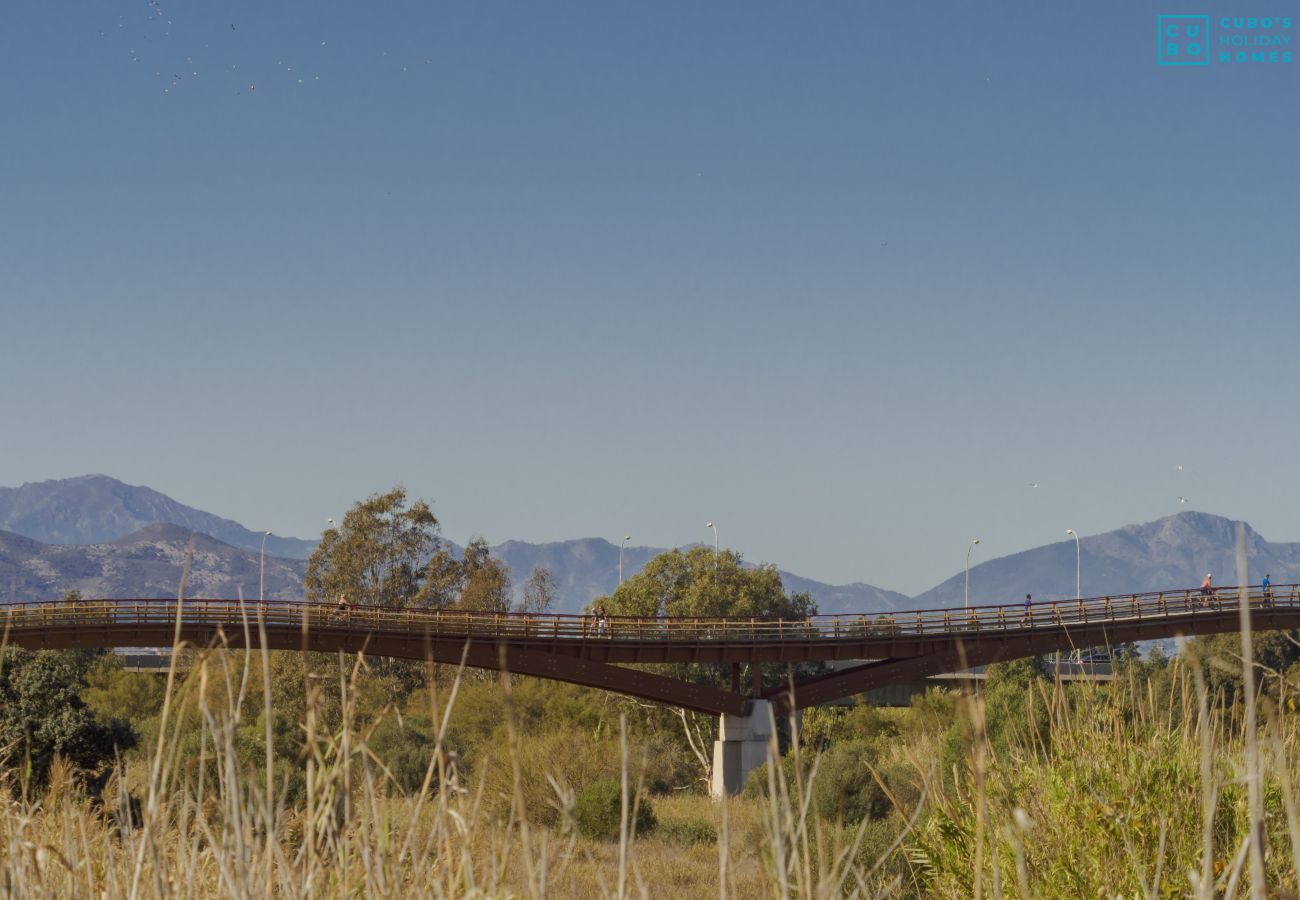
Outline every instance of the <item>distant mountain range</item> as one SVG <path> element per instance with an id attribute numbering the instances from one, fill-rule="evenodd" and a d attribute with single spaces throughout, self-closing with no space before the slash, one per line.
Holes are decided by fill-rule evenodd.
<path id="1" fill-rule="evenodd" d="M 194 553 L 188 595 L 257 597 L 260 534 L 226 519 L 183 505 L 149 488 L 130 486 L 101 474 L 0 489 L 0 597 L 7 601 L 44 599 L 74 588 L 96 597 L 175 597 L 188 545 L 193 535 Z M 1132 525 L 1081 540 L 1083 594 L 1089 596 L 1198 585 L 1205 572 L 1214 572 L 1218 584 L 1235 583 L 1235 521 L 1203 513 L 1188 512 L 1140 525 Z M 537 565 L 551 568 L 559 589 L 556 611 L 574 612 L 617 586 L 619 547 L 598 537 L 539 544 L 508 540 L 491 551 L 510 567 L 517 594 Z M 1030 592 L 1042 601 L 1074 597 L 1075 547 L 1072 539 L 981 563 L 970 570 L 971 604 L 1012 602 Z M 824 613 L 960 606 L 963 601 L 964 571 L 915 597 L 864 584 L 830 585 L 782 571 L 787 590 L 810 592 Z M 300 598 L 311 541 L 275 536 L 267 540 L 266 597 L 278 599 Z M 1275 583 L 1300 582 L 1300 544 L 1271 543 L 1246 527 L 1252 581 L 1269 571 Z M 664 549 L 638 546 L 624 548 L 624 577 L 630 577 Z"/>
<path id="2" fill-rule="evenodd" d="M 1080 540 L 1081 593 L 1086 597 L 1198 586 L 1206 573 L 1213 574 L 1216 585 L 1236 585 L 1236 521 L 1200 512 L 1189 511 L 1140 525 L 1131 525 Z M 1075 597 L 1076 549 L 1073 538 L 972 566 L 970 574 L 971 605 L 1012 602 L 1029 592 L 1042 601 Z M 1247 525 L 1246 534 L 1249 579 L 1256 584 L 1266 572 L 1275 584 L 1300 582 L 1300 543 L 1270 543 Z M 911 599 L 914 608 L 940 608 L 963 605 L 964 572 Z"/>
<path id="3" fill-rule="evenodd" d="M 492 553 L 510 567 L 517 592 L 522 591 L 523 585 L 535 567 L 546 566 L 555 576 L 560 595 L 558 605 L 565 611 L 579 611 L 595 597 L 611 593 L 618 585 L 618 546 L 599 537 L 541 544 L 509 541 L 492 548 Z M 906 595 L 865 584 L 830 585 L 782 571 L 782 581 L 788 591 L 806 591 L 815 598 L 822 612 L 845 612 L 863 609 L 890 609 L 905 608 L 910 600 Z M 666 548 L 630 546 L 624 550 L 624 578 L 630 577 Z"/>
<path id="4" fill-rule="evenodd" d="M 258 598 L 260 555 L 171 524 L 154 524 L 118 540 L 91 544 L 45 544 L 11 532 L 0 531 L 0 596 L 6 603 L 55 598 L 70 590 L 78 590 L 88 597 L 115 598 L 176 598 L 181 576 L 193 540 L 187 596 Z M 304 561 L 266 556 L 265 595 L 268 600 L 302 598 Z"/>
<path id="5" fill-rule="evenodd" d="M 104 475 L 88 475 L 79 477 L 25 484 L 16 488 L 0 488 L 0 528 L 49 544 L 100 544 L 126 537 L 149 525 L 170 524 L 213 537 L 236 548 L 259 552 L 264 534 L 249 530 L 235 522 L 182 504 L 148 487 L 129 485 Z M 266 542 L 267 554 L 306 560 L 315 548 L 316 542 L 273 535 Z"/>

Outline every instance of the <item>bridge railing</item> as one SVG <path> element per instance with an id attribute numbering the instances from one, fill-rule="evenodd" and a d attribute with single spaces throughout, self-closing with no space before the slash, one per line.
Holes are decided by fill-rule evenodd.
<path id="1" fill-rule="evenodd" d="M 1023 604 L 990 605 L 950 609 L 819 615 L 802 618 L 758 617 L 652 617 L 506 613 L 357 606 L 341 609 L 331 605 L 288 601 L 186 600 L 181 620 L 188 626 L 221 627 L 230 635 L 257 631 L 259 619 L 270 629 L 297 628 L 436 635 L 442 637 L 473 637 L 547 640 L 566 639 L 602 639 L 626 641 L 718 641 L 759 643 L 857 639 L 870 637 L 1018 631 L 1145 619 L 1189 618 L 1238 608 L 1238 589 L 1222 588 L 1207 594 L 1191 589 Z M 177 605 L 175 600 L 82 600 L 0 605 L 0 626 L 11 631 L 126 626 L 153 627 L 174 625 Z M 1267 589 L 1251 587 L 1247 597 L 1252 608 L 1300 608 L 1300 585 L 1280 585 Z"/>

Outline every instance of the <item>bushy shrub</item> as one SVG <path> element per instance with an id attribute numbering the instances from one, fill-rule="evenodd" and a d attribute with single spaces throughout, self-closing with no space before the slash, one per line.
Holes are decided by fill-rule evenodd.
<path id="1" fill-rule="evenodd" d="M 563 826 L 566 815 L 565 808 L 582 785 L 617 776 L 621 768 L 621 751 L 617 741 L 592 739 L 586 735 L 569 730 L 525 736 L 517 745 L 520 781 L 517 788 L 530 822 L 555 827 Z M 504 740 L 491 748 L 479 748 L 473 759 L 473 780 L 483 779 L 484 801 L 488 810 L 504 821 L 517 813 L 513 762 L 510 741 Z M 637 760 L 629 760 L 630 768 L 635 773 Z"/>
<path id="2" fill-rule="evenodd" d="M 652 795 L 665 795 L 675 791 L 701 784 L 701 769 L 696 760 L 680 742 L 664 734 L 654 734 L 642 739 L 645 750 L 645 790 Z M 630 762 L 640 764 L 635 751 Z"/>
<path id="3" fill-rule="evenodd" d="M 903 860 L 898 856 L 896 848 L 890 852 L 901 828 L 895 816 L 870 821 L 860 825 L 862 833 L 855 857 L 856 864 L 864 871 L 870 870 L 880 864 L 889 871 L 901 871 Z M 846 840 L 857 839 L 856 828 Z"/>
<path id="4" fill-rule="evenodd" d="M 878 771 L 888 788 L 890 810 L 907 816 L 913 813 L 921 801 L 924 780 L 923 776 L 911 761 L 895 759 L 878 766 Z"/>
<path id="5" fill-rule="evenodd" d="M 741 795 L 749 799 L 766 799 L 769 795 L 770 789 L 769 762 L 750 771 Z M 777 781 L 785 784 L 788 792 L 793 794 L 795 790 L 796 758 L 794 754 L 787 754 L 780 759 L 776 774 Z M 802 765 L 805 781 L 815 754 L 805 752 L 799 755 L 798 763 Z"/>
<path id="6" fill-rule="evenodd" d="M 821 751 L 840 741 L 851 739 L 855 736 L 850 729 L 849 718 L 850 709 L 843 707 L 811 707 L 803 712 L 801 731 L 801 741 L 806 748 Z"/>
<path id="7" fill-rule="evenodd" d="M 371 735 L 368 743 L 370 749 L 384 765 L 402 792 L 412 794 L 420 791 L 434 753 L 435 744 L 432 726 L 427 720 L 421 720 L 407 716 L 399 723 L 395 716 L 390 716 L 382 721 Z M 436 785 L 436 778 L 430 782 Z"/>
<path id="8" fill-rule="evenodd" d="M 659 823 L 655 829 L 655 834 L 659 837 L 668 842 L 690 846 L 699 845 L 715 844 L 718 838 L 717 831 L 713 824 L 701 819 L 690 819 L 686 820 L 670 820 Z"/>
<path id="9" fill-rule="evenodd" d="M 580 834 L 592 840 L 607 840 L 618 838 L 623 819 L 622 788 L 620 782 L 613 780 L 600 780 L 589 785 L 578 795 L 574 810 L 574 818 Z M 643 796 L 636 805 L 635 832 L 639 834 L 647 833 L 655 827 L 656 819 L 650 801 Z M 629 795 L 629 804 L 632 805 L 633 797 Z"/>
<path id="10" fill-rule="evenodd" d="M 813 788 L 813 808 L 820 817 L 828 821 L 855 823 L 867 818 L 876 819 L 886 816 L 890 807 L 888 799 L 868 767 L 870 748 L 865 742 L 853 741 L 834 746 L 821 758 Z"/>

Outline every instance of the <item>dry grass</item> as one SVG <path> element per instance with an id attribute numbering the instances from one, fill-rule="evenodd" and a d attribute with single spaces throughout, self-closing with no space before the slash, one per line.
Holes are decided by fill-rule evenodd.
<path id="1" fill-rule="evenodd" d="M 82 794 L 66 764 L 56 763 L 42 797 L 15 789 L 0 791 L 0 839 L 4 846 L 4 893 L 17 896 L 208 897 L 606 896 L 717 895 L 725 878 L 725 896 L 748 897 L 773 893 L 772 865 L 763 841 L 795 842 L 780 830 L 804 823 L 765 821 L 766 809 L 741 799 L 718 805 L 699 795 L 656 799 L 661 826 L 653 836 L 600 843 L 581 840 L 570 827 L 573 791 L 555 782 L 553 803 L 559 811 L 557 827 L 542 827 L 529 817 L 523 798 L 522 740 L 510 727 L 513 802 L 505 819 L 489 813 L 486 779 L 465 784 L 441 748 L 461 678 L 446 691 L 431 688 L 428 704 L 440 731 L 429 752 L 424 791 L 404 794 L 366 743 L 374 728 L 358 726 L 355 703 L 363 670 L 360 662 L 339 667 L 342 721 L 332 732 L 321 725 L 319 678 L 307 676 L 306 757 L 294 763 L 306 772 L 305 799 L 297 804 L 286 803 L 287 780 L 277 784 L 268 725 L 265 766 L 250 766 L 237 747 L 251 691 L 262 689 L 263 720 L 272 722 L 269 655 L 213 649 L 196 656 L 186 677 L 171 671 L 157 739 L 142 760 L 121 761 L 99 801 Z M 629 806 L 640 801 L 639 777 L 625 742 L 622 757 Z M 180 752 L 198 729 L 198 759 Z M 506 720 L 513 723 L 509 681 L 505 678 Z"/>
<path id="2" fill-rule="evenodd" d="M 1043 685 L 1027 698 L 1026 723 L 1037 704 L 1050 708 L 1050 734 L 1032 731 L 996 753 L 987 743 L 982 699 L 969 698 L 968 773 L 951 780 L 936 772 L 938 741 L 895 746 L 896 756 L 914 758 L 921 790 L 884 821 L 843 828 L 821 821 L 809 811 L 819 761 L 766 769 L 766 796 L 715 803 L 698 794 L 654 798 L 659 827 L 646 836 L 601 843 L 582 840 L 570 827 L 574 790 L 554 781 L 552 825 L 541 825 L 523 797 L 536 783 L 514 715 L 508 678 L 504 682 L 510 778 L 464 780 L 442 747 L 461 681 L 429 690 L 429 712 L 438 729 L 420 792 L 403 793 L 368 744 L 375 724 L 360 724 L 356 702 L 364 672 L 358 659 L 338 667 L 342 717 L 329 728 L 320 714 L 320 680 L 308 675 L 304 759 L 293 761 L 307 777 L 302 801 L 289 803 L 267 740 L 265 765 L 250 765 L 237 738 L 250 707 L 272 721 L 268 655 L 213 649 L 197 655 L 186 678 L 172 672 L 158 738 L 142 760 L 120 763 L 99 804 L 81 793 L 68 766 L 57 763 L 41 796 L 0 789 L 0 838 L 4 851 L 0 893 L 10 896 L 129 897 L 571 897 L 1114 896 L 1262 896 L 1261 876 L 1251 877 L 1250 835 L 1266 834 L 1259 855 L 1269 887 L 1295 891 L 1300 828 L 1294 771 L 1300 759 L 1297 723 L 1285 705 L 1261 726 L 1259 741 L 1236 709 L 1214 710 L 1192 668 L 1175 668 L 1172 702 L 1142 693 L 1088 691 L 1067 701 L 1060 685 Z M 641 794 L 639 766 L 623 734 L 622 761 L 628 819 Z M 197 730 L 198 758 L 180 752 Z"/>

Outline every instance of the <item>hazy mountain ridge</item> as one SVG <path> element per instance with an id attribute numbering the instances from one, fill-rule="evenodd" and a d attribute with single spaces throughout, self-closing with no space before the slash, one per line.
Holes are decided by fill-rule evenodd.
<path id="1" fill-rule="evenodd" d="M 192 534 L 195 548 L 189 595 L 256 596 L 259 535 L 234 522 L 186 506 L 146 487 L 133 487 L 104 476 L 85 476 L 0 490 L 0 534 L 0 595 L 9 600 L 49 598 L 73 588 L 98 597 L 174 596 Z M 1185 513 L 1082 538 L 1082 593 L 1089 596 L 1197 586 L 1208 570 L 1220 585 L 1235 583 L 1235 521 L 1197 511 Z M 575 612 L 618 587 L 619 546 L 599 537 L 536 544 L 512 539 L 491 548 L 510 569 L 516 598 L 520 597 L 535 566 L 546 566 L 554 573 L 558 589 L 556 612 Z M 1014 603 L 1030 592 L 1041 601 L 1074 597 L 1075 545 L 1070 539 L 975 564 L 970 571 L 971 604 Z M 810 592 L 822 612 L 831 613 L 961 606 L 963 601 L 964 571 L 915 597 L 865 584 L 831 585 L 781 571 L 786 590 Z M 267 540 L 267 596 L 279 599 L 300 598 L 311 541 L 274 537 Z M 1276 583 L 1300 582 L 1300 543 L 1272 543 L 1247 526 L 1248 558 L 1253 583 L 1267 571 Z M 624 578 L 630 578 L 664 549 L 637 545 L 623 548 Z M 73 544 L 69 539 L 88 532 L 109 536 Z M 124 534 L 115 533 L 150 515 L 156 519 Z M 242 544 L 204 530 L 210 526 L 240 539 Z M 456 543 L 444 541 L 445 547 L 459 554 Z"/>
<path id="2" fill-rule="evenodd" d="M 501 559 L 510 567 L 516 597 L 520 595 L 535 566 L 545 566 L 554 573 L 560 595 L 556 611 L 577 612 L 597 597 L 610 594 L 618 587 L 618 546 L 601 538 L 585 538 L 573 540 L 538 544 L 510 540 L 492 548 L 493 555 Z M 887 609 L 906 608 L 909 599 L 903 594 L 860 583 L 839 586 L 826 584 L 781 570 L 782 581 L 788 591 L 806 591 L 813 596 L 822 612 L 845 612 L 863 609 Z M 624 577 L 629 578 L 667 548 L 628 545 L 623 552 Z"/>
<path id="3" fill-rule="evenodd" d="M 105 475 L 87 475 L 78 477 L 28 483 L 16 488 L 0 488 L 0 528 L 49 544 L 98 544 L 126 537 L 149 525 L 170 524 L 213 537 L 234 547 L 256 552 L 260 550 L 263 534 L 246 528 L 236 522 L 182 504 L 148 487 L 129 485 Z M 265 541 L 268 554 L 305 560 L 315 547 L 315 542 L 273 535 Z"/>
<path id="4" fill-rule="evenodd" d="M 1200 512 L 1186 512 L 1144 524 L 1128 526 L 1080 539 L 1081 567 L 1081 591 L 1084 597 L 1196 587 L 1208 571 L 1218 585 L 1236 584 L 1236 521 Z M 973 565 L 970 572 L 970 604 L 1017 603 L 1027 592 L 1044 601 L 1075 597 L 1076 549 L 1073 538 Z M 1270 543 L 1247 525 L 1246 534 L 1249 580 L 1257 584 L 1266 572 L 1276 584 L 1300 582 L 1300 543 Z M 940 608 L 963 604 L 964 572 L 911 599 L 913 608 Z"/>
<path id="5" fill-rule="evenodd" d="M 98 544 L 45 544 L 11 532 L 0 531 L 0 596 L 6 602 L 29 602 L 56 598 L 71 589 L 93 598 L 175 598 L 187 557 L 191 560 L 187 597 L 258 598 L 260 554 L 230 546 L 213 538 L 169 524 L 151 525 L 127 537 Z M 266 555 L 265 590 L 266 599 L 297 599 L 303 596 L 302 576 L 306 563 Z"/>
<path id="6" fill-rule="evenodd" d="M 28 602 L 53 598 L 75 588 L 90 598 L 171 597 L 176 594 L 192 538 L 193 548 L 187 596 L 257 597 L 259 555 L 175 525 L 156 523 L 117 540 L 93 544 L 46 544 L 19 534 L 0 531 L 0 596 L 7 602 Z M 555 574 L 559 592 L 554 612 L 578 612 L 596 597 L 616 589 L 618 546 L 597 538 L 539 544 L 508 540 L 491 551 L 511 568 L 514 591 L 518 599 L 535 566 L 547 566 Z M 824 612 L 844 612 L 867 608 L 898 608 L 908 600 L 905 596 L 866 585 L 829 586 L 788 573 L 780 573 L 788 590 L 808 590 Z M 266 595 L 268 599 L 301 599 L 306 562 L 266 555 Z M 631 546 L 624 551 L 624 574 L 628 578 L 664 549 Z"/>
<path id="7" fill-rule="evenodd" d="M 165 534 L 168 547 L 192 533 L 209 536 L 232 551 L 257 554 L 263 536 L 236 522 L 190 507 L 146 486 L 133 486 L 101 474 L 23 484 L 17 488 L 0 488 L 0 527 L 37 542 L 43 549 L 28 548 L 30 559 L 64 561 L 58 578 L 36 582 L 0 562 L 0 591 L 9 596 L 8 584 L 45 588 L 42 592 L 18 591 L 18 595 L 30 599 L 75 588 L 95 597 L 140 596 L 129 583 L 114 574 L 119 566 L 140 574 L 143 560 L 122 550 L 129 546 L 142 553 L 141 544 Z M 598 596 L 612 592 L 618 585 L 618 546 L 598 537 L 536 544 L 511 540 L 492 547 L 492 553 L 510 567 L 515 596 L 519 599 L 535 566 L 550 567 L 558 584 L 556 611 L 576 613 Z M 826 611 L 844 611 L 868 606 L 893 608 L 908 601 L 904 595 L 865 585 L 832 586 L 782 571 L 782 578 L 789 590 L 808 590 Z M 219 560 L 223 553 L 212 550 L 201 567 L 196 556 L 193 583 L 226 589 L 246 583 L 238 560 Z M 269 593 L 271 556 L 291 562 L 300 597 L 306 559 L 317 545 L 312 541 L 273 535 L 266 540 Z M 624 576 L 631 577 L 664 548 L 629 546 L 624 549 Z M 179 564 L 170 572 L 151 566 L 145 582 L 151 591 L 170 578 L 161 596 L 174 595 L 180 574 Z M 59 551 L 58 547 L 85 548 L 118 545 L 118 553 Z M 111 570 L 96 578 L 83 573 L 94 570 L 99 559 Z M 458 556 L 462 548 L 444 539 L 443 545 Z M 154 525 L 178 528 L 177 532 L 155 532 Z M 277 585 L 277 597 L 288 586 Z"/>

